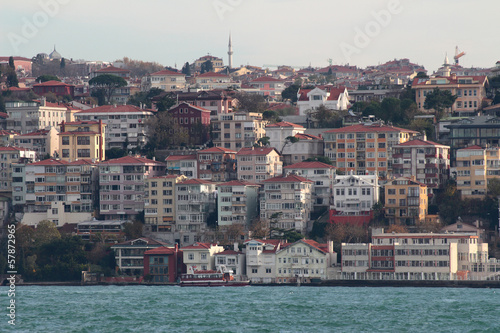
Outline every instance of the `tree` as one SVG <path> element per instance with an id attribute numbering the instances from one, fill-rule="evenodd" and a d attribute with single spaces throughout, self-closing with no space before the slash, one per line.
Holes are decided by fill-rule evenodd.
<path id="1" fill-rule="evenodd" d="M 6 80 L 7 87 L 19 87 L 19 84 L 17 76 L 15 69 L 13 69 L 9 67 L 7 71 L 7 75 Z"/>
<path id="2" fill-rule="evenodd" d="M 52 240 L 62 238 L 54 223 L 48 220 L 43 220 L 38 223 L 34 233 L 34 237 L 35 245 L 38 246 L 51 242 Z"/>
<path id="3" fill-rule="evenodd" d="M 109 74 L 103 74 L 93 78 L 89 81 L 89 85 L 96 89 L 103 89 L 105 94 L 106 103 L 111 103 L 111 99 L 113 94 L 117 88 L 123 87 L 127 86 L 127 81 L 121 77 L 115 75 Z"/>
<path id="4" fill-rule="evenodd" d="M 269 232 L 270 232 L 268 223 L 264 220 L 258 218 L 254 220 L 253 220 L 251 224 L 249 229 L 251 238 L 255 239 L 258 238 L 265 238 L 269 236 Z"/>
<path id="5" fill-rule="evenodd" d="M 175 125 L 174 119 L 170 113 L 166 111 L 156 113 L 158 114 L 146 121 L 148 142 L 145 147 L 145 149 L 151 151 L 155 149 L 164 149 L 173 146 L 178 146 L 182 144 L 187 144 L 189 141 L 189 134 L 186 128 Z"/>
<path id="6" fill-rule="evenodd" d="M 214 71 L 213 70 L 213 63 L 209 60 L 208 60 L 203 63 L 202 63 L 200 68 L 201 74 Z"/>
<path id="7" fill-rule="evenodd" d="M 0 112 L 8 113 L 7 112 L 7 110 L 6 110 L 4 98 L 2 93 L 0 93 Z"/>
<path id="8" fill-rule="evenodd" d="M 272 122 L 276 122 L 278 118 L 278 115 L 276 111 L 271 110 L 267 110 L 262 113 L 263 120 L 266 120 Z"/>
<path id="9" fill-rule="evenodd" d="M 332 165 L 332 161 L 326 156 L 314 156 L 316 157 L 311 157 L 303 161 L 306 162 L 316 162 L 314 161 L 321 162 L 327 164 Z"/>
<path id="10" fill-rule="evenodd" d="M 15 71 L 15 66 L 13 56 L 10 56 L 9 59 L 8 65 L 11 69 Z"/>
<path id="11" fill-rule="evenodd" d="M 336 223 L 330 224 L 325 229 L 328 240 L 332 240 L 336 243 L 358 243 L 363 242 L 367 240 L 367 233 L 366 228 L 362 225 L 353 224 L 349 223 Z"/>
<path id="12" fill-rule="evenodd" d="M 292 145 L 300 140 L 299 139 L 299 138 L 293 136 L 290 136 L 286 137 L 285 141 L 280 151 L 281 156 L 283 153 L 283 151 L 287 145 Z"/>
<path id="13" fill-rule="evenodd" d="M 63 74 L 65 73 L 66 63 L 65 58 L 61 58 L 60 65 L 60 70 Z"/>
<path id="14" fill-rule="evenodd" d="M 191 76 L 191 70 L 189 62 L 186 62 L 182 69 L 182 73 L 186 75 L 187 76 Z"/>
<path id="15" fill-rule="evenodd" d="M 267 103 L 265 99 L 262 95 L 256 94 L 248 94 L 243 92 L 239 93 L 235 96 L 238 102 L 238 110 L 244 110 L 248 112 L 254 112 L 263 113 L 267 107 Z"/>
<path id="16" fill-rule="evenodd" d="M 37 82 L 41 83 L 49 81 L 61 81 L 58 77 L 54 75 L 45 74 L 37 77 L 36 80 Z"/>
<path id="17" fill-rule="evenodd" d="M 128 240 L 142 237 L 143 231 L 143 225 L 144 224 L 139 221 L 135 220 L 132 222 L 128 222 L 124 224 L 124 232 L 125 236 Z"/>
<path id="18" fill-rule="evenodd" d="M 493 179 L 488 180 L 487 188 L 487 192 L 489 196 L 495 197 L 495 198 L 500 196 L 500 179 L 496 178 L 491 178 Z"/>
<path id="19" fill-rule="evenodd" d="M 432 109 L 435 111 L 436 119 L 439 120 L 443 117 L 445 109 L 451 108 L 458 96 L 452 94 L 449 90 L 440 90 L 439 88 L 435 88 L 432 92 L 427 94 L 424 104 L 424 107 L 427 111 Z"/>
<path id="20" fill-rule="evenodd" d="M 258 145 L 265 147 L 269 146 L 270 142 L 270 138 L 266 136 L 267 137 L 264 137 L 260 138 L 257 142 Z"/>
<path id="21" fill-rule="evenodd" d="M 408 126 L 409 129 L 414 130 L 420 132 L 425 132 L 426 136 L 430 140 L 434 138 L 434 125 L 433 125 L 431 120 L 429 119 L 418 118 L 413 120 L 412 120 L 410 124 Z"/>
<path id="22" fill-rule="evenodd" d="M 300 90 L 300 85 L 296 84 L 293 84 L 283 90 L 281 94 L 283 100 L 289 100 L 293 103 L 296 103 L 297 101 L 297 95 L 299 88 Z"/>
<path id="23" fill-rule="evenodd" d="M 167 94 L 164 95 L 164 96 L 159 99 L 156 103 L 156 107 L 159 112 L 168 110 L 173 106 L 176 104 L 176 100 L 171 96 Z"/>
<path id="24" fill-rule="evenodd" d="M 429 77 L 426 73 L 421 71 L 422 72 L 418 72 L 416 76 L 416 78 L 429 78 Z"/>
<path id="25" fill-rule="evenodd" d="M 341 120 L 339 115 L 333 110 L 329 109 L 324 105 L 320 105 L 312 114 L 313 118 L 317 120 L 319 127 L 335 127 L 336 123 L 340 120 Z"/>

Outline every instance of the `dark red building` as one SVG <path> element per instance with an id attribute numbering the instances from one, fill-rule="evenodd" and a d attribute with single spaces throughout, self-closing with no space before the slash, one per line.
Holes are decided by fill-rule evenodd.
<path id="1" fill-rule="evenodd" d="M 187 129 L 190 142 L 193 145 L 200 145 L 206 143 L 209 138 L 210 116 L 210 111 L 206 109 L 183 102 L 173 107 L 168 111 L 174 119 L 174 125 Z"/>
<path id="2" fill-rule="evenodd" d="M 175 283 L 180 274 L 184 272 L 183 267 L 183 258 L 182 251 L 179 250 L 176 243 L 175 248 L 167 247 L 160 247 L 144 252 L 144 276 L 148 275 L 151 277 L 150 281 L 154 283 Z"/>
<path id="3" fill-rule="evenodd" d="M 48 81 L 41 83 L 36 84 L 32 87 L 35 94 L 42 96 L 50 92 L 54 93 L 56 96 L 60 96 L 71 95 L 72 98 L 74 98 L 74 92 L 75 86 L 58 81 L 52 80 L 53 81 Z"/>

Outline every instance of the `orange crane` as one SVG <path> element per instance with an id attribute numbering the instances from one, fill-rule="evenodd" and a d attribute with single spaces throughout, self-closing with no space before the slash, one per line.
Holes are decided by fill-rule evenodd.
<path id="1" fill-rule="evenodd" d="M 459 65 L 459 58 L 465 55 L 466 53 L 462 51 L 459 50 L 458 46 L 456 46 L 455 54 L 454 58 L 455 62 L 455 65 Z"/>

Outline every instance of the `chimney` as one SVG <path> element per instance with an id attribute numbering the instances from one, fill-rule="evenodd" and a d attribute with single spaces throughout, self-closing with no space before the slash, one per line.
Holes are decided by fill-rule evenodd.
<path id="1" fill-rule="evenodd" d="M 234 247 L 233 248 L 235 252 L 238 252 L 239 251 L 238 242 L 234 242 Z"/>

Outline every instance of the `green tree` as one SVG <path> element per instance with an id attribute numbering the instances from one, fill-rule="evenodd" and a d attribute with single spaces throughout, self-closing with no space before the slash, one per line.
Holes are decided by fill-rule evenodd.
<path id="1" fill-rule="evenodd" d="M 263 120 L 266 120 L 272 122 L 276 122 L 279 117 L 277 112 L 272 110 L 267 110 L 262 113 Z"/>
<path id="2" fill-rule="evenodd" d="M 187 145 L 189 141 L 189 136 L 186 128 L 176 125 L 172 116 L 167 111 L 158 112 L 155 116 L 146 121 L 148 142 L 145 147 L 145 151 L 153 151 L 156 149 L 164 149 L 172 146 Z"/>
<path id="3" fill-rule="evenodd" d="M 265 99 L 262 95 L 256 94 L 249 94 L 241 92 L 241 93 L 236 94 L 235 98 L 237 99 L 238 103 L 238 110 L 243 110 L 248 112 L 252 112 L 263 113 L 267 107 L 267 103 Z"/>
<path id="4" fill-rule="evenodd" d="M 142 237 L 143 233 L 143 226 L 144 226 L 142 222 L 135 220 L 133 222 L 129 222 L 124 224 L 124 231 L 125 237 L 129 240 L 138 238 Z"/>
<path id="5" fill-rule="evenodd" d="M 267 137 L 263 137 L 258 140 L 257 143 L 260 146 L 265 147 L 269 146 L 270 142 L 270 138 L 266 136 Z"/>
<path id="6" fill-rule="evenodd" d="M 327 164 L 332 165 L 332 161 L 326 156 L 314 156 L 316 157 L 311 157 L 305 160 L 305 162 L 316 162 L 314 161 L 321 162 Z"/>
<path id="7" fill-rule="evenodd" d="M 422 72 L 418 72 L 416 76 L 416 78 L 429 78 L 429 77 L 426 73 L 421 71 Z"/>
<path id="8" fill-rule="evenodd" d="M 0 93 L 0 112 L 2 112 L 6 113 L 7 111 L 5 105 L 5 103 L 4 98 L 2 93 Z"/>
<path id="9" fill-rule="evenodd" d="M 407 123 L 408 121 L 404 116 L 401 109 L 400 100 L 396 98 L 387 97 L 389 98 L 384 98 L 381 104 L 381 119 L 385 121 L 390 121 L 394 123 L 401 124 Z"/>
<path id="10" fill-rule="evenodd" d="M 127 86 L 127 81 L 121 77 L 115 75 L 109 74 L 103 74 L 93 78 L 89 81 L 89 85 L 96 89 L 103 89 L 105 96 L 106 103 L 111 103 L 112 96 L 115 91 L 118 88 Z"/>
<path id="11" fill-rule="evenodd" d="M 54 223 L 48 220 L 43 220 L 38 223 L 34 233 L 34 237 L 35 245 L 38 246 L 48 243 L 55 239 L 62 238 Z"/>
<path id="12" fill-rule="evenodd" d="M 429 140 L 431 140 L 435 138 L 434 133 L 434 126 L 432 122 L 432 120 L 428 119 L 421 118 L 417 118 L 413 120 L 412 120 L 408 126 L 409 129 L 417 131 L 423 133 L 424 131 L 426 135 Z"/>
<path id="13" fill-rule="evenodd" d="M 284 150 L 286 146 L 291 145 L 292 145 L 300 140 L 298 138 L 294 136 L 287 136 L 285 140 L 283 145 L 280 151 L 281 156 L 282 155 Z"/>
<path id="14" fill-rule="evenodd" d="M 61 81 L 58 77 L 54 75 L 45 74 L 37 77 L 36 80 L 37 82 L 41 83 L 49 81 Z"/>
<path id="15" fill-rule="evenodd" d="M 176 100 L 170 95 L 166 94 L 160 98 L 156 103 L 156 107 L 159 112 L 166 111 L 173 107 L 176 103 Z"/>
<path id="16" fill-rule="evenodd" d="M 329 109 L 324 105 L 320 105 L 316 110 L 311 113 L 314 119 L 316 119 L 319 127 L 327 128 L 330 127 L 336 127 L 341 120 L 341 118 L 338 114 L 338 113 L 333 110 Z"/>
<path id="17" fill-rule="evenodd" d="M 187 76 L 191 76 L 191 70 L 189 62 L 186 62 L 183 67 L 182 69 L 182 73 L 186 75 Z"/>
<path id="18" fill-rule="evenodd" d="M 427 94 L 424 104 L 424 108 L 427 110 L 434 110 L 435 112 L 436 119 L 439 120 L 444 116 L 444 112 L 447 108 L 451 108 L 458 96 L 452 94 L 449 90 L 440 90 L 439 88 L 435 88 L 432 92 Z"/>
<path id="19" fill-rule="evenodd" d="M 493 179 L 488 180 L 487 188 L 487 192 L 489 196 L 496 197 L 494 198 L 500 197 L 500 179 L 496 178 L 491 178 Z"/>
<path id="20" fill-rule="evenodd" d="M 13 57 L 14 56 L 10 56 L 9 59 L 8 65 L 11 69 L 15 71 L 16 67 L 15 69 L 15 65 Z"/>
<path id="21" fill-rule="evenodd" d="M 203 63 L 202 63 L 200 68 L 201 72 L 201 74 L 209 72 L 212 72 L 214 68 L 213 69 L 213 65 L 212 61 L 208 60 Z"/>
<path id="22" fill-rule="evenodd" d="M 19 87 L 19 83 L 15 69 L 13 69 L 9 67 L 7 71 L 6 81 L 7 87 Z"/>
<path id="23" fill-rule="evenodd" d="M 61 58 L 60 65 L 60 69 L 61 73 L 65 74 L 66 65 L 66 61 L 65 58 Z"/>
<path id="24" fill-rule="evenodd" d="M 293 84 L 283 90 L 281 94 L 283 100 L 289 100 L 293 103 L 296 103 L 297 101 L 297 95 L 299 88 L 300 90 L 300 85 L 296 84 Z"/>

